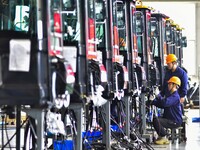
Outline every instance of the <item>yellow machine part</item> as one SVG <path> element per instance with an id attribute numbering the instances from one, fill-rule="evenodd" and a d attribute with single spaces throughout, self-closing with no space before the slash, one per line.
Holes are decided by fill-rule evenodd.
<path id="1" fill-rule="evenodd" d="M 6 115 L 5 122 L 7 125 L 16 125 L 16 118 L 12 119 L 8 117 L 10 116 Z M 25 121 L 27 117 L 26 113 L 22 112 L 21 115 L 21 123 L 25 122 Z"/>

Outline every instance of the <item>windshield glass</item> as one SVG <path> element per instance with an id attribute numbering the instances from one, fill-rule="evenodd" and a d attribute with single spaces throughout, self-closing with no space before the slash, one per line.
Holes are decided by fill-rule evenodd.
<path id="1" fill-rule="evenodd" d="M 119 42 L 120 50 L 126 50 L 126 35 L 125 20 L 125 9 L 122 3 L 118 3 L 120 4 L 117 6 L 117 22 L 119 34 Z"/>
<path id="2" fill-rule="evenodd" d="M 154 57 L 158 57 L 159 55 L 159 50 L 158 43 L 159 37 L 158 20 L 157 22 L 156 18 L 151 18 L 151 50 L 153 53 Z"/>
<path id="3" fill-rule="evenodd" d="M 142 46 L 143 42 L 142 44 L 143 29 L 143 14 L 141 12 L 137 11 L 134 13 L 135 21 L 135 29 L 137 37 L 137 43 L 138 53 L 141 54 L 143 53 L 142 47 L 143 48 Z"/>
<path id="4" fill-rule="evenodd" d="M 105 2 L 100 0 L 98 1 L 97 1 L 95 5 L 96 21 L 96 39 L 98 42 L 98 47 L 99 49 L 104 48 L 105 48 L 105 22 L 106 24 L 105 17 Z"/>
<path id="5" fill-rule="evenodd" d="M 73 41 L 77 41 L 80 37 L 80 27 L 78 22 L 77 11 L 78 11 L 77 9 L 77 5 L 75 0 L 63 0 L 63 4 L 62 17 L 62 21 L 64 37 L 64 41 L 72 42 Z"/>
<path id="6" fill-rule="evenodd" d="M 25 32 L 31 31 L 31 33 L 33 33 L 38 30 L 36 30 L 36 26 L 34 25 L 36 21 L 36 2 L 32 0 L 17 0 L 19 1 L 13 0 L 5 0 L 0 2 L 0 31 L 9 30 Z"/>

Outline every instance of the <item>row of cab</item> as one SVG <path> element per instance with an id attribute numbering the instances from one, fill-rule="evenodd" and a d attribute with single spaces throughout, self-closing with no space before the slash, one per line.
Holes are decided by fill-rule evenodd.
<path id="1" fill-rule="evenodd" d="M 142 95 L 146 95 L 157 87 L 161 88 L 165 70 L 165 57 L 171 53 L 176 54 L 182 66 L 183 49 L 186 45 L 186 38 L 182 36 L 182 28 L 176 24 L 165 14 L 159 12 L 155 12 L 152 8 L 143 5 L 141 1 L 131 0 L 52 0 L 46 1 L 34 0 L 36 1 L 26 0 L 22 1 L 18 1 L 10 1 L 5 5 L 0 4 L 1 12 L 5 17 L 0 18 L 1 29 L 0 30 L 0 105 L 13 106 L 32 106 L 28 108 L 37 108 L 42 109 L 54 106 L 58 109 L 67 108 L 74 104 L 78 103 L 85 104 L 84 107 L 89 103 L 99 108 L 109 101 L 112 102 L 111 107 L 123 98 L 127 96 L 131 97 L 134 101 Z M 142 116 L 144 131 L 145 125 L 145 105 L 137 112 Z M 53 118 L 46 118 L 53 119 L 59 118 L 57 112 L 53 112 Z M 85 111 L 91 112 L 93 111 L 89 108 Z M 122 115 L 117 118 L 123 119 Z M 118 121 L 117 123 L 125 124 Z"/>
<path id="2" fill-rule="evenodd" d="M 34 4 L 27 0 L 24 3 L 16 2 L 12 5 L 9 3 L 3 6 L 2 12 L 6 17 L 11 19 L 15 18 L 13 26 L 9 26 L 9 19 L 2 18 L 2 26 L 0 38 L 1 62 L 1 70 L 0 105 L 30 105 L 33 107 L 41 107 L 49 102 L 53 102 L 57 99 L 67 99 L 71 98 L 73 102 L 81 102 L 90 97 L 94 97 L 96 92 L 100 89 L 104 98 L 109 99 L 116 97 L 120 98 L 125 94 L 133 93 L 142 89 L 150 88 L 154 86 L 162 86 L 162 81 L 164 72 L 165 60 L 166 55 L 170 53 L 176 54 L 182 66 L 182 50 L 185 45 L 186 38 L 182 36 L 182 28 L 176 24 L 165 14 L 154 12 L 152 8 L 143 5 L 141 1 L 111 0 L 100 1 L 88 0 L 83 1 L 75 0 L 63 0 L 44 2 L 36 1 Z M 8 15 L 8 13 L 13 8 L 14 12 Z M 23 15 L 21 18 L 15 17 L 19 14 Z M 35 10 L 37 18 L 33 15 Z M 41 12 L 36 10 L 41 8 Z M 70 103 L 66 101 L 66 106 Z"/>

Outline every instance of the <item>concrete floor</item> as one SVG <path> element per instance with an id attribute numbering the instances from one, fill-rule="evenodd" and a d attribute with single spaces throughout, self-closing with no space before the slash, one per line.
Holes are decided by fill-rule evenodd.
<path id="1" fill-rule="evenodd" d="M 186 115 L 187 115 L 188 119 L 186 126 L 186 133 L 187 141 L 179 144 L 177 140 L 173 145 L 170 141 L 170 144 L 168 145 L 152 145 L 152 147 L 156 150 L 199 150 L 200 148 L 200 122 L 192 122 L 192 118 L 200 117 L 199 109 L 189 109 Z"/>
<path id="2" fill-rule="evenodd" d="M 192 122 L 192 118 L 199 117 L 200 117 L 199 109 L 189 109 L 187 113 L 188 120 L 186 126 L 186 131 L 187 141 L 179 144 L 176 140 L 174 144 L 172 144 L 171 141 L 169 145 L 159 145 L 151 144 L 152 147 L 156 150 L 199 150 L 200 148 L 200 122 Z M 9 137 L 11 137 L 14 133 L 13 126 L 12 128 L 8 128 L 9 134 L 10 132 Z M 11 147 L 15 147 L 16 141 L 16 140 L 14 137 L 11 142 Z M 1 146 L 2 139 L 2 135 L 0 135 L 0 144 Z M 6 135 L 4 132 L 4 142 L 6 142 Z M 21 135 L 23 136 L 23 128 L 21 131 Z M 23 145 L 23 139 L 21 142 L 21 145 Z M 12 148 L 12 150 L 16 149 L 14 148 Z M 6 147 L 5 150 L 7 149 Z"/>

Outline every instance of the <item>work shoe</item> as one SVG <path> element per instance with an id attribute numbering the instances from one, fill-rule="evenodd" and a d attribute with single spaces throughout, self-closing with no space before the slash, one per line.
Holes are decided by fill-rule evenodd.
<path id="1" fill-rule="evenodd" d="M 169 140 L 166 138 L 163 137 L 155 141 L 155 144 L 160 145 L 169 144 Z"/>

